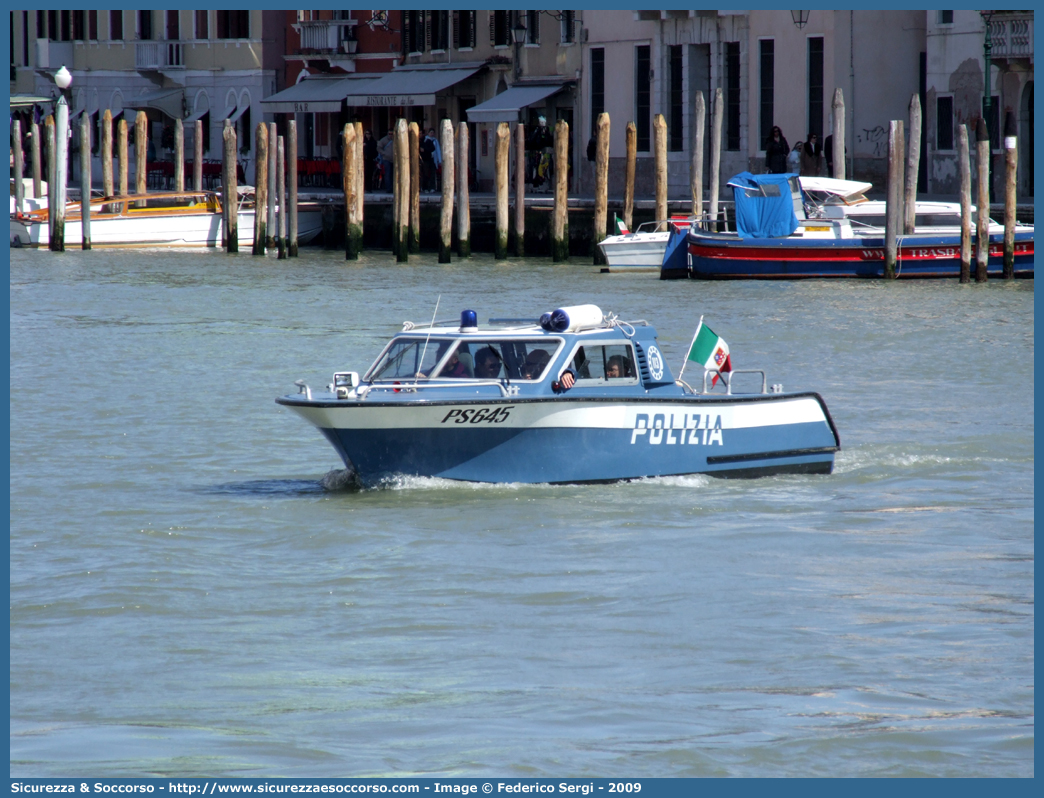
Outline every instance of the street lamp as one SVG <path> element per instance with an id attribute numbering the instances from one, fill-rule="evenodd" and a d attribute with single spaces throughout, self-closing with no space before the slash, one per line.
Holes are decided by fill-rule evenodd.
<path id="1" fill-rule="evenodd" d="M 516 16 L 515 23 L 512 29 L 512 34 L 515 47 L 515 77 L 517 81 L 521 74 L 520 53 L 521 45 L 525 42 L 526 38 L 527 30 L 521 13 L 515 12 Z"/>
<path id="2" fill-rule="evenodd" d="M 55 130 L 55 155 L 53 188 L 51 194 L 48 216 L 51 228 L 49 232 L 50 250 L 55 251 L 64 251 L 64 218 L 67 190 L 67 161 L 69 130 L 68 119 L 69 107 L 66 98 L 66 93 L 72 82 L 72 75 L 64 65 L 54 75 L 55 84 L 60 91 L 56 109 Z"/>
<path id="3" fill-rule="evenodd" d="M 793 10 L 791 12 L 793 23 L 800 29 L 804 27 L 807 24 L 810 12 L 806 10 L 803 11 Z"/>

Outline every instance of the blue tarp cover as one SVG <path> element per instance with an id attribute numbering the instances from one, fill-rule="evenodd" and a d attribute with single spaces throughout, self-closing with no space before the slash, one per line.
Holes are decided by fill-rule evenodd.
<path id="1" fill-rule="evenodd" d="M 793 233 L 798 227 L 789 180 L 798 176 L 794 174 L 773 174 L 755 175 L 749 172 L 742 172 L 731 179 L 727 184 L 733 188 L 735 203 L 737 232 L 741 238 L 762 238 L 785 237 Z"/>

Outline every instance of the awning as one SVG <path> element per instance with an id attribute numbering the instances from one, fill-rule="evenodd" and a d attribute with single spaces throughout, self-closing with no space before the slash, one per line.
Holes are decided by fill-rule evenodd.
<path id="1" fill-rule="evenodd" d="M 182 106 L 184 93 L 183 89 L 165 89 L 125 99 L 123 104 L 124 108 L 143 110 L 150 109 L 156 109 L 173 118 L 181 118 Z"/>
<path id="2" fill-rule="evenodd" d="M 554 94 L 565 88 L 564 84 L 536 85 L 515 86 L 487 101 L 467 109 L 466 113 L 469 121 L 474 123 L 507 122 L 517 122 L 521 110 Z"/>
<path id="3" fill-rule="evenodd" d="M 249 109 L 249 105 L 242 105 L 236 109 L 234 113 L 228 118 L 231 124 L 235 124 L 242 115 Z"/>
<path id="4" fill-rule="evenodd" d="M 210 108 L 204 108 L 204 109 L 195 111 L 195 112 L 187 117 L 183 121 L 183 125 L 193 124 L 209 112 Z"/>
<path id="5" fill-rule="evenodd" d="M 38 104 L 51 103 L 55 102 L 57 98 L 32 95 L 10 95 L 10 108 L 24 108 L 31 107 Z"/>
<path id="6" fill-rule="evenodd" d="M 473 76 L 484 64 L 472 64 L 463 68 L 420 68 L 412 67 L 400 68 L 384 74 L 367 86 L 353 85 L 345 98 L 348 106 L 361 106 L 382 107 L 435 105 L 435 94 Z"/>
<path id="7" fill-rule="evenodd" d="M 375 82 L 376 78 L 355 79 L 339 76 L 334 78 L 326 77 L 317 77 L 305 78 L 296 84 L 266 98 L 260 101 L 264 111 L 270 113 L 338 113 L 341 109 L 343 100 L 348 95 L 350 84 L 363 84 L 368 85 Z"/>
<path id="8" fill-rule="evenodd" d="M 237 106 L 230 106 L 225 108 L 222 112 L 215 116 L 214 121 L 223 122 L 234 114 Z"/>

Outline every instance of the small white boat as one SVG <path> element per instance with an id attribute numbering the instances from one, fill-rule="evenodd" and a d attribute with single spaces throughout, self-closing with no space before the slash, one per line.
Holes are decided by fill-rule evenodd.
<path id="1" fill-rule="evenodd" d="M 91 198 L 90 236 L 92 247 L 217 247 L 222 245 L 222 210 L 220 193 L 212 191 L 182 191 Z M 45 247 L 49 245 L 48 209 L 44 207 L 11 216 L 11 247 Z M 252 246 L 255 214 L 252 190 L 244 186 L 239 192 L 238 241 L 241 249 Z M 79 201 L 66 204 L 65 246 L 79 246 L 82 242 L 81 206 Z M 305 245 L 322 232 L 321 212 L 315 210 L 298 213 L 298 242 Z"/>
<path id="2" fill-rule="evenodd" d="M 662 264 L 666 247 L 673 227 L 677 229 L 687 229 L 694 220 L 684 217 L 677 217 L 669 220 L 653 221 L 641 223 L 635 231 L 604 238 L 598 245 L 606 260 L 607 270 L 611 272 L 620 271 L 634 272 L 638 271 L 659 272 Z"/>

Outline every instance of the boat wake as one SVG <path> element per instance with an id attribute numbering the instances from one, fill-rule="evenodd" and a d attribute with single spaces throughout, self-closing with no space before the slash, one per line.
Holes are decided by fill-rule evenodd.
<path id="1" fill-rule="evenodd" d="M 266 479 L 224 483 L 203 488 L 202 492 L 209 494 L 270 497 L 271 496 L 295 496 L 321 493 L 322 485 L 313 480 L 293 479 Z"/>

